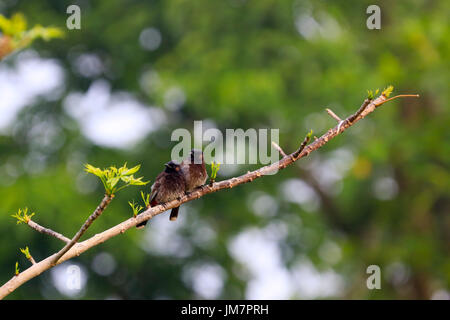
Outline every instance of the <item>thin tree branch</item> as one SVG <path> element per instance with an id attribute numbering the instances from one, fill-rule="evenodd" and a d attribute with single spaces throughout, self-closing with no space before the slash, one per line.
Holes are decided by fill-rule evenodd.
<path id="1" fill-rule="evenodd" d="M 36 263 L 36 262 L 32 256 L 30 254 L 28 258 L 28 259 L 32 264 L 33 265 L 37 264 Z"/>
<path id="2" fill-rule="evenodd" d="M 32 265 L 36 264 L 36 262 L 32 256 L 31 255 L 29 251 L 28 245 L 25 249 L 20 248 L 20 250 L 31 263 Z"/>
<path id="3" fill-rule="evenodd" d="M 327 113 L 333 118 L 337 121 L 340 122 L 342 122 L 342 119 L 334 113 L 331 109 L 327 108 L 326 109 Z"/>
<path id="4" fill-rule="evenodd" d="M 298 160 L 300 153 L 303 151 L 310 140 L 310 135 L 307 135 L 304 139 L 302 143 L 298 149 L 291 155 L 292 160 L 294 161 Z"/>
<path id="5" fill-rule="evenodd" d="M 385 95 L 380 95 L 379 97 L 368 102 L 364 102 L 362 107 L 357 112 L 346 119 L 336 127 L 330 129 L 319 138 L 307 146 L 304 141 L 297 151 L 275 163 L 260 168 L 237 177 L 203 186 L 184 196 L 179 199 L 155 206 L 147 209 L 136 217 L 131 218 L 82 242 L 76 243 L 79 238 L 85 231 L 84 225 L 89 226 L 93 220 L 89 222 L 89 218 L 71 242 L 59 252 L 54 254 L 30 267 L 11 279 L 0 288 L 0 300 L 23 284 L 54 266 L 81 254 L 89 249 L 102 243 L 113 237 L 123 233 L 127 230 L 134 227 L 138 224 L 148 220 L 165 211 L 208 194 L 224 189 L 228 189 L 249 182 L 266 175 L 275 173 L 307 155 L 325 144 L 330 140 L 376 109 L 387 101 Z M 101 204 L 96 211 L 100 211 L 99 216 L 109 201 L 105 196 Z"/>
<path id="6" fill-rule="evenodd" d="M 409 97 L 417 97 L 417 98 L 421 96 L 418 94 L 405 94 L 403 95 L 398 95 L 390 98 L 385 101 L 386 102 L 390 102 L 388 101 L 394 100 L 398 98 Z"/>
<path id="7" fill-rule="evenodd" d="M 272 146 L 273 144 L 274 148 L 278 150 L 280 154 L 284 157 L 287 157 L 286 153 L 283 150 L 278 144 L 273 141 L 272 142 Z"/>
<path id="8" fill-rule="evenodd" d="M 356 113 L 349 117 L 348 120 L 351 123 L 353 123 L 366 108 L 373 100 L 371 100 L 366 98 L 361 106 Z"/>
<path id="9" fill-rule="evenodd" d="M 30 255 L 30 259 L 27 260 L 30 260 L 31 264 L 36 264 L 36 262 L 33 257 L 34 256 Z"/>
<path id="10" fill-rule="evenodd" d="M 59 252 L 55 254 L 52 264 L 55 265 L 58 261 L 81 237 L 86 231 L 93 222 L 100 216 L 111 201 L 113 199 L 113 195 L 105 195 L 101 202 L 94 212 L 92 213 L 79 230 L 75 235 Z"/>
<path id="11" fill-rule="evenodd" d="M 66 243 L 70 242 L 70 239 L 59 233 L 47 228 L 43 227 L 30 219 L 27 224 L 33 229 L 41 233 L 49 235 L 54 237 Z"/>

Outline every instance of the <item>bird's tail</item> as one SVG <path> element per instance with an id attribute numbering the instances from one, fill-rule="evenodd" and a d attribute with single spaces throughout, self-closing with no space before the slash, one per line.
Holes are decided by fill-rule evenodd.
<path id="1" fill-rule="evenodd" d="M 144 222 L 137 224 L 136 227 L 138 229 L 144 228 L 146 225 L 148 221 L 144 221 Z"/>
<path id="2" fill-rule="evenodd" d="M 177 219 L 178 215 L 179 207 L 176 207 L 172 209 L 171 212 L 170 217 L 170 221 L 175 221 Z"/>
<path id="3" fill-rule="evenodd" d="M 145 227 L 148 221 L 149 220 L 142 222 L 136 225 L 137 230 L 138 229 L 141 229 Z M 154 205 L 154 204 L 150 204 L 152 205 L 146 207 L 146 209 L 148 209 L 152 206 Z M 156 204 L 155 202 L 155 206 Z"/>

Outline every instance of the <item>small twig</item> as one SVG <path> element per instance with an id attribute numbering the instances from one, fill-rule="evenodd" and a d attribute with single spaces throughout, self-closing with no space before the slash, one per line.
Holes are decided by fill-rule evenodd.
<path id="1" fill-rule="evenodd" d="M 29 249 L 27 245 L 25 249 L 20 248 L 20 250 L 32 264 L 32 265 L 36 264 L 36 262 L 32 256 L 31 255 L 29 251 Z"/>
<path id="2" fill-rule="evenodd" d="M 111 201 L 115 195 L 110 195 L 106 194 L 99 205 L 93 213 L 89 217 L 82 226 L 76 234 L 59 252 L 54 255 L 52 259 L 53 259 L 52 264 L 55 265 L 62 256 L 72 247 L 73 247 L 93 222 L 100 216 Z"/>
<path id="3" fill-rule="evenodd" d="M 340 122 L 342 122 L 342 119 L 334 113 L 331 109 L 327 108 L 326 109 L 327 113 L 333 118 L 337 121 Z"/>
<path id="4" fill-rule="evenodd" d="M 398 95 L 385 100 L 384 103 L 385 103 L 392 100 L 399 98 L 406 97 L 417 97 L 417 98 L 421 96 L 418 94 L 404 94 L 402 95 Z"/>
<path id="5" fill-rule="evenodd" d="M 29 260 L 33 265 L 37 263 L 36 262 L 32 256 L 30 254 L 30 259 Z"/>
<path id="6" fill-rule="evenodd" d="M 331 109 L 327 108 L 326 109 L 327 113 L 333 118 L 337 121 L 339 122 L 339 124 L 337 128 L 337 132 L 340 132 L 340 130 L 344 122 L 341 118 L 334 113 Z"/>
<path id="7" fill-rule="evenodd" d="M 54 237 L 66 243 L 70 242 L 70 239 L 59 233 L 47 228 L 43 227 L 30 219 L 27 224 L 33 229 L 41 233 L 49 235 Z"/>
<path id="8" fill-rule="evenodd" d="M 368 99 L 366 98 L 361 106 L 356 113 L 352 115 L 348 118 L 345 120 L 344 121 L 348 122 L 346 123 L 352 124 L 373 100 Z"/>
<path id="9" fill-rule="evenodd" d="M 272 142 L 272 146 L 273 144 L 274 148 L 278 150 L 280 154 L 284 157 L 287 157 L 286 153 L 285 153 L 279 145 L 273 141 Z"/>
<path id="10" fill-rule="evenodd" d="M 290 156 L 293 161 L 296 161 L 300 154 L 304 149 L 310 140 L 313 133 L 312 129 L 305 137 L 302 143 L 298 149 L 292 154 Z"/>

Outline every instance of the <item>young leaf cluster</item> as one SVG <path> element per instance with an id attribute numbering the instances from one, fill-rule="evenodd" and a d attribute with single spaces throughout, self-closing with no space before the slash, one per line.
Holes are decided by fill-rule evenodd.
<path id="1" fill-rule="evenodd" d="M 368 96 L 367 94 L 367 99 L 372 100 L 374 99 L 377 94 L 378 96 L 378 94 L 380 90 L 378 89 L 374 90 L 376 91 L 371 90 L 367 90 Z M 391 85 L 389 86 L 383 90 L 381 94 L 385 96 L 386 98 L 390 96 L 393 91 L 394 87 Z"/>
<path id="2" fill-rule="evenodd" d="M 149 182 L 142 181 L 143 177 L 137 178 L 134 177 L 134 175 L 140 168 L 140 164 L 132 168 L 127 168 L 126 162 L 122 167 L 118 168 L 112 166 L 105 169 L 101 169 L 88 164 L 85 165 L 85 171 L 92 174 L 96 175 L 102 181 L 105 191 L 107 195 L 112 195 L 121 190 L 129 186 L 136 185 L 145 185 Z"/>
<path id="3" fill-rule="evenodd" d="M 215 181 L 218 172 L 220 168 L 220 163 L 217 163 L 213 161 L 212 163 L 211 161 L 211 170 L 210 179 L 211 181 Z"/>
<path id="4" fill-rule="evenodd" d="M 137 205 L 134 201 L 134 199 L 131 203 L 130 200 L 128 203 L 132 209 L 133 213 L 133 217 L 136 217 L 143 208 L 141 205 Z"/>
<path id="5" fill-rule="evenodd" d="M 35 213 L 34 212 L 29 215 L 28 214 L 28 208 L 24 208 L 23 210 L 21 209 L 18 210 L 18 212 L 10 216 L 17 219 L 17 224 L 23 223 L 28 224 L 28 223 L 33 215 L 34 217 Z"/>
<path id="6" fill-rule="evenodd" d="M 0 59 L 13 51 L 22 49 L 28 46 L 36 39 L 41 39 L 48 41 L 54 38 L 61 38 L 64 34 L 61 29 L 54 27 L 44 27 L 40 25 L 36 25 L 27 31 L 27 21 L 23 14 L 19 13 L 16 13 L 9 19 L 0 14 L 0 30 L 2 34 L 0 37 Z"/>
<path id="7" fill-rule="evenodd" d="M 29 261 L 31 258 L 31 257 L 28 246 L 27 245 L 25 249 L 20 248 L 20 250 L 25 256 Z"/>

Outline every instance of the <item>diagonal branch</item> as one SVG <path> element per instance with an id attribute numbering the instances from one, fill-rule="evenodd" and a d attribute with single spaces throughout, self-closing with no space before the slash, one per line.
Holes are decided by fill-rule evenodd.
<path id="1" fill-rule="evenodd" d="M 100 216 L 111 201 L 114 196 L 106 194 L 99 205 L 93 213 L 89 217 L 82 226 L 73 238 L 57 253 L 55 255 L 52 261 L 52 264 L 55 265 L 62 256 L 69 250 L 70 250 L 86 231 L 93 222 Z"/>
<path id="2" fill-rule="evenodd" d="M 76 243 L 86 229 L 93 221 L 96 217 L 90 220 L 95 213 L 88 219 L 72 241 L 65 246 L 61 251 L 35 264 L 11 279 L 0 288 L 0 300 L 23 284 L 54 266 L 81 254 L 89 249 L 102 243 L 117 235 L 121 234 L 140 223 L 144 222 L 165 211 L 208 194 L 224 189 L 228 189 L 249 182 L 266 175 L 275 173 L 279 170 L 283 169 L 317 149 L 358 121 L 362 119 L 378 107 L 384 104 L 387 100 L 384 95 L 380 95 L 379 97 L 373 100 L 366 100 L 358 111 L 344 120 L 335 127 L 330 129 L 324 134 L 309 145 L 305 144 L 306 137 L 300 148 L 293 153 L 275 163 L 265 166 L 253 171 L 240 176 L 201 187 L 188 194 L 178 199 L 153 207 L 147 209 L 136 217 L 133 217 L 80 243 Z M 105 197 L 97 210 L 99 216 L 112 198 Z M 397 97 L 389 99 L 390 101 Z"/>
<path id="3" fill-rule="evenodd" d="M 31 228 L 41 233 L 49 235 L 54 237 L 62 241 L 67 243 L 70 242 L 70 239 L 61 234 L 50 229 L 44 227 L 38 224 L 30 219 L 27 223 Z"/>

